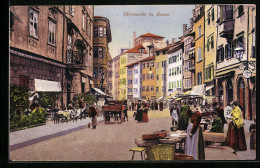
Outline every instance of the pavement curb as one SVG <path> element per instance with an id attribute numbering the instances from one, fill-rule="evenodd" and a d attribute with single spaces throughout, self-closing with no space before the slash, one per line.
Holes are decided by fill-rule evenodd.
<path id="1" fill-rule="evenodd" d="M 11 151 L 31 145 L 50 139 L 60 136 L 68 134 L 72 132 L 77 131 L 83 129 L 87 127 L 87 125 L 83 125 L 70 129 L 63 131 L 48 135 L 37 138 L 32 139 L 30 140 L 15 144 L 10 146 L 9 150 Z M 103 120 L 99 120 L 98 123 L 100 123 L 104 122 L 104 118 Z"/>

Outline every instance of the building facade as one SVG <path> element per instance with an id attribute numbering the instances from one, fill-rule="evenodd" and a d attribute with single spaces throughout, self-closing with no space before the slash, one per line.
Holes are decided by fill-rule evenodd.
<path id="1" fill-rule="evenodd" d="M 44 83 L 50 84 L 49 88 L 45 88 L 42 92 L 49 92 L 48 90 L 53 85 L 58 85 L 60 89 L 54 91 L 59 93 L 59 99 L 56 105 L 59 108 L 66 108 L 75 94 L 87 92 L 91 88 L 93 69 L 93 44 L 93 38 L 92 34 L 93 28 L 93 6 L 12 6 L 10 9 L 10 84 L 18 84 L 28 87 L 30 91 L 39 91 L 38 86 L 43 87 Z M 89 29 L 85 29 L 87 25 Z M 35 82 L 38 82 L 36 87 Z"/>
<path id="2" fill-rule="evenodd" d="M 100 16 L 95 16 L 94 19 L 94 59 L 93 63 L 94 69 L 94 75 L 93 73 L 94 79 L 94 87 L 99 88 L 106 93 L 110 92 L 109 91 L 108 82 L 109 71 L 108 73 L 108 64 L 111 56 L 110 56 L 109 52 L 108 43 L 112 41 L 110 26 L 109 20 L 107 18 Z"/>
<path id="3" fill-rule="evenodd" d="M 212 96 L 216 95 L 215 94 L 215 89 L 214 72 L 216 60 L 216 46 L 217 28 L 216 30 L 217 25 L 216 21 L 217 15 L 217 5 L 205 5 L 205 35 L 204 33 L 205 39 L 204 43 L 205 45 L 205 57 L 204 61 L 205 66 L 204 73 L 204 82 L 206 86 L 206 94 Z"/>
<path id="4" fill-rule="evenodd" d="M 113 74 L 112 72 L 113 78 L 112 78 L 113 80 L 113 96 L 115 100 L 118 100 L 119 99 L 120 89 L 120 58 L 121 57 L 117 56 L 113 58 Z"/>
<path id="5" fill-rule="evenodd" d="M 140 60 L 141 68 L 141 72 L 142 76 L 141 81 L 142 90 L 141 95 L 143 100 L 150 100 L 155 99 L 155 64 L 155 56 L 151 56 L 144 59 Z"/>
<path id="6" fill-rule="evenodd" d="M 195 40 L 194 39 L 195 43 L 195 85 L 200 85 L 204 84 L 204 71 L 203 73 L 204 67 L 204 29 L 204 5 L 195 5 L 195 14 L 193 20 L 194 18 L 194 24 Z"/>
<path id="7" fill-rule="evenodd" d="M 183 77 L 183 72 L 182 68 L 183 62 L 183 42 L 181 41 L 176 43 L 175 44 L 175 45 L 169 49 L 167 53 L 168 55 L 167 74 L 167 96 L 171 95 L 172 93 L 177 92 L 182 93 L 183 89 L 182 87 Z"/>
<path id="8" fill-rule="evenodd" d="M 195 45 L 194 38 L 195 34 L 193 30 L 193 18 L 191 18 L 190 21 L 190 26 L 191 27 L 187 28 L 187 24 L 184 24 L 183 27 L 184 46 L 183 51 L 183 91 L 190 91 L 194 85 L 195 73 L 195 56 L 194 49 Z"/>
<path id="9" fill-rule="evenodd" d="M 250 51 L 249 46 L 254 46 L 249 43 L 250 35 L 252 36 L 249 32 L 249 22 L 253 19 L 249 17 L 256 5 L 218 5 L 218 21 L 217 19 L 218 26 L 217 54 L 216 63 L 216 92 L 217 98 L 221 105 L 226 106 L 227 103 L 234 100 L 238 101 L 242 108 L 242 115 L 244 119 L 252 120 L 255 116 L 253 104 L 254 98 L 255 79 L 254 72 L 255 67 L 254 63 L 256 58 L 249 54 L 256 51 L 251 47 L 251 52 Z M 243 74 L 244 70 L 249 70 L 254 73 L 252 73 L 251 77 L 246 78 Z M 254 27 L 252 23 L 251 32 Z M 250 65 L 248 61 L 252 61 Z"/>

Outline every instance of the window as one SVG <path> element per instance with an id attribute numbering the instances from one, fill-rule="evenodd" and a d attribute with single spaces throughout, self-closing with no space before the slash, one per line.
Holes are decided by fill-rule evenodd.
<path id="1" fill-rule="evenodd" d="M 171 76 L 171 69 L 169 69 L 169 76 Z"/>
<path id="2" fill-rule="evenodd" d="M 211 40 L 210 45 L 211 43 L 211 49 L 215 48 L 214 47 L 214 36 L 211 36 Z"/>
<path id="3" fill-rule="evenodd" d="M 103 71 L 103 68 L 101 67 L 99 67 L 99 78 L 101 79 Z"/>
<path id="4" fill-rule="evenodd" d="M 159 75 L 156 75 L 156 79 L 159 80 Z"/>
<path id="5" fill-rule="evenodd" d="M 70 4 L 69 9 L 69 14 L 73 16 L 74 16 L 75 10 L 74 6 L 71 6 Z"/>
<path id="6" fill-rule="evenodd" d="M 99 29 L 99 37 L 103 37 L 104 35 L 104 27 L 100 26 Z"/>
<path id="7" fill-rule="evenodd" d="M 147 81 L 149 78 L 149 74 L 147 74 Z"/>
<path id="8" fill-rule="evenodd" d="M 157 68 L 159 68 L 159 62 L 157 62 Z"/>
<path id="9" fill-rule="evenodd" d="M 98 47 L 98 56 L 99 58 L 103 58 L 103 47 Z"/>
<path id="10" fill-rule="evenodd" d="M 225 58 L 227 59 L 232 58 L 232 53 L 231 42 L 227 42 L 229 43 L 225 45 Z"/>
<path id="11" fill-rule="evenodd" d="M 154 79 L 154 74 L 151 74 L 151 79 Z"/>
<path id="12" fill-rule="evenodd" d="M 98 58 L 98 47 L 94 47 L 94 58 Z"/>
<path id="13" fill-rule="evenodd" d="M 211 11 L 211 16 L 213 22 L 214 20 L 214 6 Z"/>
<path id="14" fill-rule="evenodd" d="M 202 36 L 201 35 L 201 24 L 198 28 L 198 37 Z"/>
<path id="15" fill-rule="evenodd" d="M 171 82 L 169 82 L 169 89 L 171 89 Z"/>
<path id="16" fill-rule="evenodd" d="M 130 76 L 132 76 L 132 71 L 130 69 L 128 72 L 129 77 Z"/>
<path id="17" fill-rule="evenodd" d="M 155 66 L 154 65 L 154 62 L 151 62 L 151 67 Z"/>
<path id="18" fill-rule="evenodd" d="M 56 24 L 51 21 L 49 21 L 49 25 L 48 38 L 48 43 L 54 45 L 55 45 L 55 38 L 56 32 L 55 34 L 56 30 L 55 32 L 56 26 Z"/>
<path id="19" fill-rule="evenodd" d="M 156 92 L 159 92 L 159 87 L 156 87 Z"/>
<path id="20" fill-rule="evenodd" d="M 151 86 L 151 91 L 154 91 L 154 86 Z"/>
<path id="21" fill-rule="evenodd" d="M 29 27 L 30 35 L 34 37 L 38 38 L 38 13 L 32 9 L 30 9 L 29 20 L 30 24 L 29 22 Z"/>
<path id="22" fill-rule="evenodd" d="M 91 25 L 91 23 L 89 23 L 89 39 L 91 39 L 92 30 Z"/>
<path id="23" fill-rule="evenodd" d="M 134 84 L 138 84 L 138 79 L 136 77 L 134 80 Z"/>
<path id="24" fill-rule="evenodd" d="M 137 74 L 138 74 L 138 69 L 134 69 L 134 73 Z"/>
<path id="25" fill-rule="evenodd" d="M 98 37 L 98 27 L 94 27 L 94 37 Z"/>
<path id="26" fill-rule="evenodd" d="M 210 41 L 209 43 L 209 37 L 207 40 L 207 46 L 206 44 L 207 48 L 207 51 L 209 51 L 209 47 L 210 43 L 209 45 Z"/>
<path id="27" fill-rule="evenodd" d="M 147 86 L 146 89 L 146 91 L 149 91 L 149 86 Z"/>
<path id="28" fill-rule="evenodd" d="M 202 52 L 201 54 L 201 48 L 198 48 L 197 53 L 197 62 L 201 61 L 202 59 L 202 54 L 201 56 Z"/>
<path id="29" fill-rule="evenodd" d="M 178 79 L 177 84 L 177 88 L 180 88 L 179 81 Z"/>
<path id="30" fill-rule="evenodd" d="M 145 74 L 143 74 L 143 78 L 141 79 L 145 80 Z"/>
<path id="31" fill-rule="evenodd" d="M 145 63 L 143 63 L 143 68 L 145 68 Z"/>
<path id="32" fill-rule="evenodd" d="M 138 89 L 136 88 L 134 88 L 134 93 L 138 93 Z"/>
<path id="33" fill-rule="evenodd" d="M 210 12 L 208 12 L 208 16 L 207 20 L 208 22 L 208 26 L 210 23 Z"/>
<path id="34" fill-rule="evenodd" d="M 164 62 L 162 60 L 161 65 L 161 67 L 164 67 Z"/>
<path id="35" fill-rule="evenodd" d="M 82 29 L 85 30 L 85 15 L 83 11 L 82 14 Z"/>
<path id="36" fill-rule="evenodd" d="M 19 85 L 22 86 L 27 87 L 28 89 L 29 85 L 29 76 L 20 75 L 19 78 Z"/>
<path id="37" fill-rule="evenodd" d="M 145 86 L 143 86 L 142 89 L 142 91 L 145 91 Z"/>
<path id="38" fill-rule="evenodd" d="M 223 62 L 224 60 L 224 49 L 222 45 L 217 51 L 217 62 Z"/>
<path id="39" fill-rule="evenodd" d="M 226 15 L 226 20 L 234 19 L 233 18 L 233 5 L 225 5 Z"/>
<path id="40" fill-rule="evenodd" d="M 132 84 L 132 80 L 128 80 L 128 85 L 131 85 Z"/>
<path id="41" fill-rule="evenodd" d="M 197 84 L 200 85 L 202 84 L 202 72 L 198 72 L 197 75 Z"/>
<path id="42" fill-rule="evenodd" d="M 128 93 L 132 93 L 132 88 L 128 88 Z"/>
<path id="43" fill-rule="evenodd" d="M 164 74 L 162 74 L 162 80 L 164 80 Z"/>
<path id="44" fill-rule="evenodd" d="M 243 5 L 239 5 L 238 10 L 238 17 L 242 16 L 244 14 L 244 10 Z"/>
<path id="45" fill-rule="evenodd" d="M 147 67 L 149 67 L 149 63 L 147 63 Z"/>
<path id="46" fill-rule="evenodd" d="M 81 83 L 81 89 L 82 93 L 85 93 L 85 83 Z"/>

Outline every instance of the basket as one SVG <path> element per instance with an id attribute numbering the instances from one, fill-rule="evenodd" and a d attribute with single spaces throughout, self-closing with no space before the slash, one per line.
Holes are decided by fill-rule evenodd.
<path id="1" fill-rule="evenodd" d="M 173 160 L 175 151 L 175 145 L 165 144 L 157 144 L 159 145 L 154 145 L 147 148 L 146 151 L 147 159 L 150 160 Z"/>
<path id="2" fill-rule="evenodd" d="M 194 160 L 194 157 L 189 155 L 177 153 L 174 155 L 174 160 Z"/>

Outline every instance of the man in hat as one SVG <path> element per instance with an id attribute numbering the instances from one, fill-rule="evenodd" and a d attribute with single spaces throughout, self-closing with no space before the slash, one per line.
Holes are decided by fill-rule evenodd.
<path id="1" fill-rule="evenodd" d="M 233 110 L 231 113 L 232 120 L 229 125 L 227 135 L 227 145 L 234 149 L 234 153 L 239 150 L 239 151 L 243 151 L 247 150 L 246 142 L 245 138 L 244 127 L 243 128 L 244 123 L 243 122 L 241 109 L 238 107 L 238 103 L 235 101 L 234 100 L 231 104 L 233 108 Z"/>

